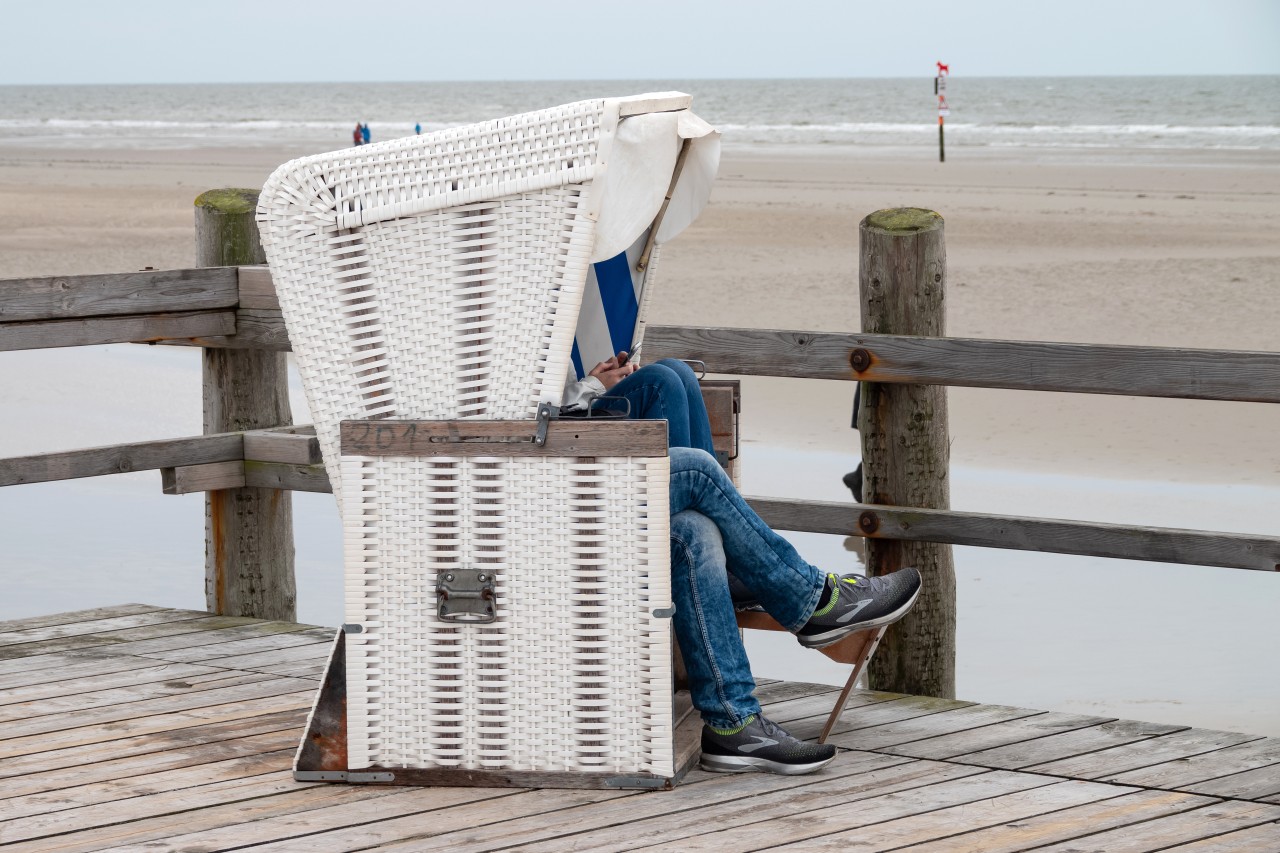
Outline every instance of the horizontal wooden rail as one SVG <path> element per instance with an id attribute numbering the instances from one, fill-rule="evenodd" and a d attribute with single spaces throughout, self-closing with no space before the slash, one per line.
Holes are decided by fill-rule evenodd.
<path id="1" fill-rule="evenodd" d="M 320 462 L 320 452 L 312 427 L 305 426 L 276 429 L 206 435 L 107 446 L 0 459 L 0 486 L 36 483 L 157 469 L 179 469 L 231 462 L 243 462 L 305 467 Z M 224 465 L 214 469 L 224 476 L 231 469 Z M 192 472 L 179 482 L 191 482 L 190 478 L 204 472 Z"/>
<path id="2" fill-rule="evenodd" d="M 197 335 L 184 339 L 163 341 L 168 345 L 195 346 L 213 349 L 249 349 L 287 352 L 292 350 L 280 310 L 252 309 L 240 308 L 235 311 L 235 326 L 232 332 L 209 335 Z"/>
<path id="3" fill-rule="evenodd" d="M 702 360 L 713 373 L 1124 395 L 1280 403 L 1280 353 L 1060 343 L 651 325 L 646 330 L 646 359 L 670 357 Z M 268 268 L 245 266 L 0 281 L 0 351 L 134 341 L 218 348 L 289 350 L 289 342 Z"/>
<path id="4" fill-rule="evenodd" d="M 871 381 L 1158 397 L 1257 402 L 1280 402 L 1280 353 L 1062 343 L 869 335 L 855 335 L 852 362 L 859 379 Z"/>
<path id="5" fill-rule="evenodd" d="M 237 460 L 233 461 L 161 469 L 163 493 L 172 495 L 244 487 L 254 487 L 293 491 L 328 493 L 332 491 L 325 469 L 321 464 L 308 465 L 288 463 Z"/>
<path id="6" fill-rule="evenodd" d="M 961 545 L 1267 571 L 1280 571 L 1280 538 L 1264 536 L 995 515 L 886 506 L 750 497 L 748 502 L 770 526 L 785 530 L 933 542 Z"/>
<path id="7" fill-rule="evenodd" d="M 171 270 L 149 270 L 138 272 L 0 280 L 0 323 L 92 317 L 195 311 L 234 307 L 241 301 L 238 291 L 239 274 L 235 266 Z"/>
<path id="8" fill-rule="evenodd" d="M 236 331 L 236 312 L 232 310 L 130 315 L 60 320 L 50 320 L 0 323 L 0 351 L 9 351 L 121 343 L 154 343 L 164 341 L 231 335 Z"/>
<path id="9" fill-rule="evenodd" d="M 126 343 L 163 343 L 222 348 L 243 348 L 282 351 L 290 348 L 267 267 L 222 267 L 0 280 L 0 351 Z"/>
<path id="10" fill-rule="evenodd" d="M 1280 353 L 968 339 L 652 325 L 644 335 L 647 360 L 669 357 L 701 360 L 710 373 L 1000 388 L 1009 389 L 1280 403 Z"/>
<path id="11" fill-rule="evenodd" d="M 702 360 L 713 373 L 1265 402 L 1280 402 L 1280 353 L 1229 351 L 652 325 L 646 331 L 646 359 L 673 357 Z M 0 281 L 0 350 L 135 341 L 222 347 L 288 350 L 288 339 L 268 271 L 263 267 L 216 268 Z M 752 498 L 752 503 L 770 523 L 783 529 L 1274 571 L 1280 566 L 1280 538 L 875 506 Z M 167 488 L 181 493 L 227 482 L 292 490 L 329 491 L 313 432 L 306 427 L 152 441 L 0 460 L 0 486 L 164 468 Z"/>
<path id="12" fill-rule="evenodd" d="M 244 464 L 246 486 L 285 490 L 324 493 L 331 493 L 332 489 L 324 466 L 320 464 L 308 465 L 274 462 L 267 462 L 246 460 Z"/>
<path id="13" fill-rule="evenodd" d="M 0 486 L 45 482 L 197 464 L 229 461 L 243 458 L 243 433 L 236 432 L 134 443 L 0 459 Z"/>
<path id="14" fill-rule="evenodd" d="M 946 543 L 960 545 L 1280 572 L 1280 538 L 1242 534 L 1197 531 L 884 506 L 757 497 L 747 497 L 749 503 L 771 527 L 792 531 Z M 286 490 L 325 493 L 332 491 L 323 464 L 300 461 L 319 457 L 315 438 L 303 427 L 294 435 L 281 439 L 282 430 L 214 435 L 0 460 L 0 486 L 162 468 L 164 492 L 178 494 L 243 485 Z M 258 459 L 243 460 L 251 441 L 257 449 Z"/>

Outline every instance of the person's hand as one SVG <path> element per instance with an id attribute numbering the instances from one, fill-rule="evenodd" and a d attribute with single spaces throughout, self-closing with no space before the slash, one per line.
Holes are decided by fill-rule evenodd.
<path id="1" fill-rule="evenodd" d="M 600 380 L 606 390 L 610 389 L 623 379 L 635 371 L 638 367 L 633 363 L 621 363 L 626 357 L 626 352 L 621 352 L 617 355 L 597 364 L 588 374 Z"/>

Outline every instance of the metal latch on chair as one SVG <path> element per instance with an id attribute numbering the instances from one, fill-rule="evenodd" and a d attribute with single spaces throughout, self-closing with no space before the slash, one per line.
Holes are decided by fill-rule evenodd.
<path id="1" fill-rule="evenodd" d="M 550 404 L 546 403 L 539 404 L 537 415 L 537 424 L 534 439 L 534 444 L 540 447 L 544 446 L 546 442 L 549 423 L 552 417 L 556 412 Z"/>
<path id="2" fill-rule="evenodd" d="M 437 575 L 436 589 L 438 604 L 438 616 L 442 621 L 476 623 L 490 623 L 496 620 L 496 602 L 494 577 L 490 572 L 470 570 L 441 570 Z"/>

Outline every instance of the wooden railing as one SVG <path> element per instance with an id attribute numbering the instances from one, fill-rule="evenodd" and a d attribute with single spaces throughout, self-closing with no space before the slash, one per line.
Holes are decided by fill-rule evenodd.
<path id="1" fill-rule="evenodd" d="M 797 331 L 650 325 L 645 333 L 646 359 L 674 357 L 704 361 L 708 373 L 857 381 L 883 386 L 956 386 L 1280 403 L 1280 353 L 1004 341 L 893 334 L 837 334 Z M 253 265 L 128 273 L 0 280 L 0 351 L 126 342 L 287 352 L 288 337 L 266 267 Z M 749 497 L 750 503 L 776 529 L 867 537 L 870 542 L 935 543 L 934 547 L 965 545 L 1280 572 L 1280 537 L 959 512 L 940 506 L 909 507 L 884 503 L 855 504 Z M 0 486 L 149 470 L 162 470 L 162 488 L 169 494 L 242 488 L 330 491 L 311 428 L 284 426 L 0 459 Z M 944 681 L 881 685 L 935 696 L 949 693 Z M 895 234 L 891 229 L 879 239 L 919 240 L 918 230 Z M 889 442 L 909 446 L 920 437 L 902 432 Z M 895 282 L 876 280 L 875 287 L 912 285 L 907 274 Z M 864 221 L 864 278 L 868 265 L 867 225 Z M 870 472 L 870 495 L 878 495 L 875 471 Z M 870 467 L 875 455 L 867 449 L 863 458 Z M 936 273 L 935 286 L 944 284 L 945 273 Z M 863 281 L 864 310 L 869 282 Z M 290 619 L 292 612 L 269 615 Z"/>

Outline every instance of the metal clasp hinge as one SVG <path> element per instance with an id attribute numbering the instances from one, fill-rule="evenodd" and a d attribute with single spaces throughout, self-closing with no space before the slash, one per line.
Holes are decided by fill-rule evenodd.
<path id="1" fill-rule="evenodd" d="M 549 423 L 553 415 L 553 407 L 547 403 L 540 403 L 537 414 L 537 424 L 534 439 L 535 445 L 540 447 L 545 445 L 548 431 Z"/>
<path id="2" fill-rule="evenodd" d="M 496 620 L 496 602 L 494 577 L 490 572 L 469 570 L 441 570 L 437 577 L 436 588 L 439 618 L 444 621 L 474 623 L 490 623 Z"/>

